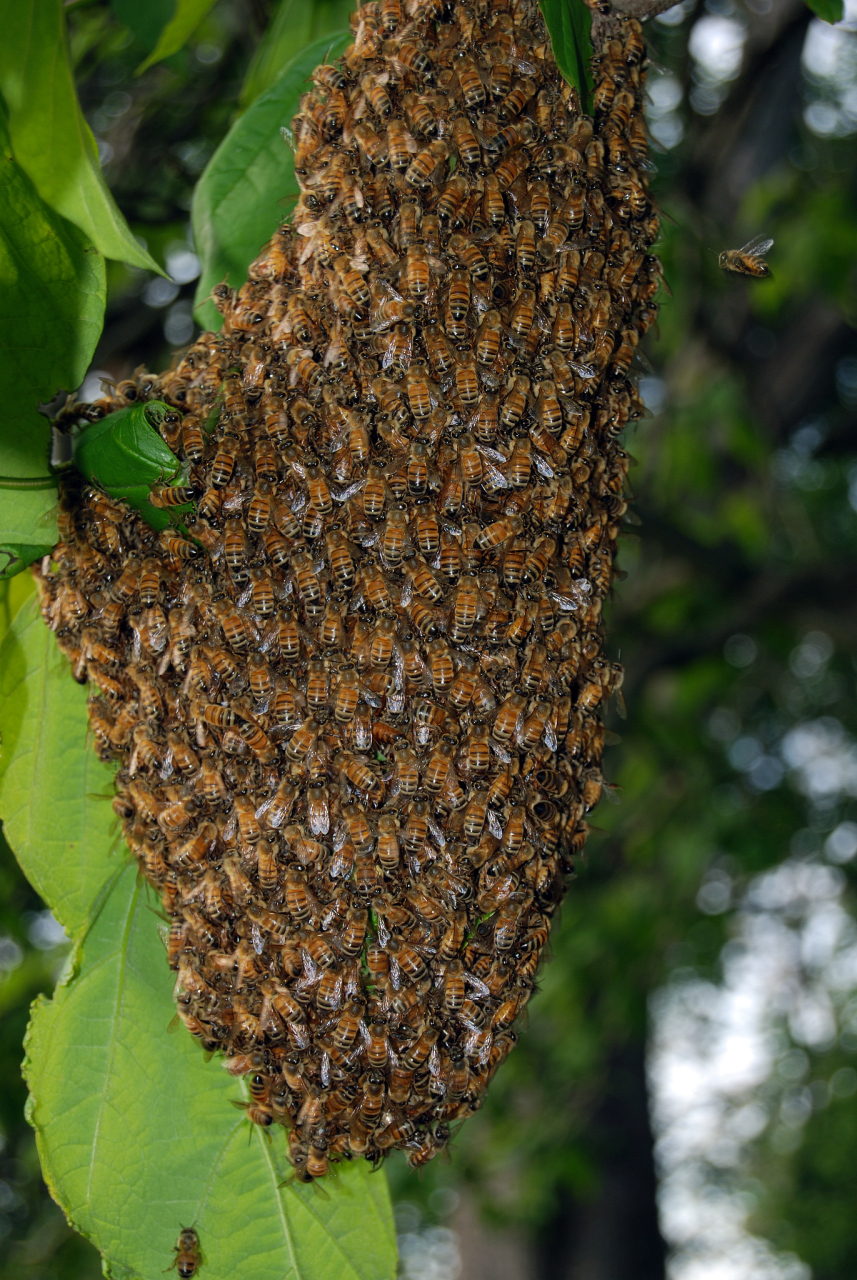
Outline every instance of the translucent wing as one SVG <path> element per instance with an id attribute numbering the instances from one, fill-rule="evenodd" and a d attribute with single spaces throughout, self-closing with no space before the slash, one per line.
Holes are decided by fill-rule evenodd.
<path id="1" fill-rule="evenodd" d="M 764 239 L 757 235 L 738 252 L 754 257 L 762 257 L 770 250 L 774 243 L 773 239 Z"/>

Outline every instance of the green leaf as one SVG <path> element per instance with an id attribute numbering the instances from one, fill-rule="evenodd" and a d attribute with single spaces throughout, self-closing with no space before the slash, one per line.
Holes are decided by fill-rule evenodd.
<path id="1" fill-rule="evenodd" d="M 70 65 L 61 0 L 0 0 L 0 89 L 9 110 L 10 131 L 17 161 L 30 177 L 43 199 L 82 231 L 104 256 L 164 274 L 147 252 L 139 245 L 114 201 L 101 172 L 96 141 L 85 120 L 78 101 Z"/>
<path id="2" fill-rule="evenodd" d="M 4 412 L 3 437 L 29 431 L 45 421 L 37 414 L 37 403 L 51 399 L 61 387 L 71 391 L 81 384 L 102 329 L 106 295 L 105 262 L 84 235 L 45 203 L 13 152 L 5 122 L 0 114 L 0 363 L 0 391 Z M 10 469 L 0 461 L 3 473 Z"/>
<path id="3" fill-rule="evenodd" d="M 100 761 L 85 743 L 87 690 L 70 679 L 68 663 L 42 619 L 36 598 L 29 598 L 0 644 L 0 707 L 2 711 L 2 754 L 0 758 L 0 809 L 7 841 L 17 852 L 30 882 L 47 902 L 71 937 L 80 931 L 100 890 L 123 862 L 111 849 L 117 840 L 111 832 L 116 823 L 110 802 L 113 792 L 113 769 Z"/>
<path id="4" fill-rule="evenodd" d="M 549 32 L 553 52 L 560 70 L 566 80 L 578 90 L 584 113 L 591 113 L 593 84 L 591 65 L 593 53 L 591 38 L 591 12 L 583 0 L 539 0 L 539 5 Z"/>
<path id="5" fill-rule="evenodd" d="M 352 0 L 281 0 L 255 53 L 247 73 L 240 97 L 240 106 L 243 111 L 279 77 L 292 59 L 309 43 L 318 41 L 325 36 L 338 36 L 348 27 L 349 17 L 354 8 Z"/>
<path id="6" fill-rule="evenodd" d="M 31 1093 L 29 1109 L 48 1186 L 75 1227 L 97 1244 L 112 1274 L 155 1280 L 169 1267 L 180 1227 L 193 1224 L 199 1234 L 209 1280 L 392 1280 L 396 1269 L 394 1233 L 385 1177 L 360 1161 L 325 1182 L 325 1189 L 283 1183 L 289 1175 L 284 1134 L 266 1137 L 229 1105 L 243 1097 L 241 1085 L 209 1061 L 182 1028 L 170 1035 L 172 978 L 158 933 L 155 900 L 125 855 L 110 854 L 113 816 L 109 803 L 89 796 L 110 786 L 110 772 L 86 746 L 85 690 L 74 685 L 33 600 L 22 608 L 0 648 L 0 683 L 3 741 L 0 806 L 5 832 L 26 873 L 76 942 L 72 962 L 53 1000 L 37 1000 L 27 1041 L 26 1077 Z"/>
<path id="7" fill-rule="evenodd" d="M 843 0 L 806 0 L 809 8 L 823 21 L 834 24 L 842 20 L 844 16 L 844 5 Z"/>
<path id="8" fill-rule="evenodd" d="M 280 133 L 282 128 L 291 124 L 309 76 L 324 57 L 337 58 L 353 39 L 348 32 L 335 37 L 326 36 L 303 49 L 290 63 L 273 85 L 239 118 L 213 156 L 195 189 L 192 210 L 194 237 L 202 268 L 196 295 L 197 317 L 206 328 L 219 328 L 222 318 L 208 299 L 213 286 L 225 279 L 236 287 L 245 281 L 249 264 L 284 219 L 283 200 L 295 191 L 293 155 Z"/>
<path id="9" fill-rule="evenodd" d="M 168 57 L 177 52 L 189 38 L 212 6 L 215 0 L 177 0 L 174 15 L 161 32 L 155 47 L 137 70 L 138 75 L 155 63 Z"/>
<path id="10" fill-rule="evenodd" d="M 14 576 L 52 548 L 58 540 L 56 513 L 57 501 L 56 480 L 50 488 L 11 490 L 0 483 L 0 580 Z M 50 446 L 50 429 L 46 420 L 32 410 L 31 406 L 18 406 L 18 414 L 11 414 L 0 423 L 0 477 L 47 477 Z M 11 395 L 3 385 L 4 367 L 0 361 L 0 385 L 4 392 Z M 0 319 L 0 333 L 6 334 L 6 327 Z M 3 294 L 0 290 L 0 308 Z"/>
<path id="11" fill-rule="evenodd" d="M 73 442 L 73 461 L 78 470 L 114 498 L 121 499 L 140 512 L 149 524 L 156 529 L 166 528 L 172 521 L 168 512 L 153 507 L 148 499 L 150 487 L 171 483 L 181 471 L 181 462 L 171 451 L 155 428 L 166 415 L 178 412 L 163 402 L 153 401 L 114 412 L 76 433 Z M 174 517 L 189 513 L 193 508 L 188 504 L 171 509 Z"/>
<path id="12" fill-rule="evenodd" d="M 0 475 L 8 477 L 47 476 L 50 447 L 50 429 L 37 404 L 51 400 L 59 389 L 73 390 L 82 382 L 101 332 L 106 298 L 105 262 L 79 229 L 47 205 L 13 154 L 4 114 L 0 113 L 0 403 L 4 404 L 0 427 Z M 56 490 L 4 490 L 0 490 L 0 576 L 8 576 L 22 569 L 56 543 Z"/>

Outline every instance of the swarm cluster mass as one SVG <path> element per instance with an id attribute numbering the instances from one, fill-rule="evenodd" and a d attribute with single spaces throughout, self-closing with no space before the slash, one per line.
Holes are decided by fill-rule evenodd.
<path id="1" fill-rule="evenodd" d="M 451 1126 L 480 1107 L 490 1079 L 515 1042 L 514 1022 L 531 996 L 540 956 L 602 785 L 603 705 L 623 676 L 604 654 L 601 608 L 611 583 L 628 463 L 618 436 L 642 411 L 630 370 L 639 339 L 655 318 L 657 216 L 646 194 L 642 32 L 635 20 L 601 17 L 592 116 L 558 72 L 535 0 L 380 0 L 354 14 L 354 42 L 337 64 L 320 67 L 291 128 L 301 200 L 237 289 L 215 289 L 223 331 L 203 334 L 165 376 L 140 373 L 87 412 L 89 416 L 156 398 L 172 406 L 159 430 L 185 466 L 185 482 L 152 495 L 162 509 L 190 501 L 193 510 L 160 533 L 89 485 L 67 483 L 61 505 L 61 542 L 40 574 L 43 610 L 79 680 L 91 682 L 90 727 L 101 756 L 118 761 L 116 808 L 142 871 L 164 900 L 179 1014 L 190 1032 L 248 1080 L 252 1121 L 284 1124 L 297 1177 L 316 1178 L 342 1157 L 377 1160 L 399 1147 L 419 1166 L 447 1143 Z"/>

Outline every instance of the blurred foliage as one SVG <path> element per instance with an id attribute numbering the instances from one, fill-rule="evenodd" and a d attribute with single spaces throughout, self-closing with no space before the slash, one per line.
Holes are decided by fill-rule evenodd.
<path id="1" fill-rule="evenodd" d="M 855 135 L 847 126 L 823 136 L 806 126 L 814 103 L 834 101 L 834 87 L 800 70 L 809 14 L 788 0 L 737 8 L 733 0 L 691 1 L 647 29 L 656 65 L 651 77 L 656 195 L 665 214 L 660 251 L 670 292 L 661 292 L 660 339 L 648 343 L 639 371 L 652 414 L 628 439 L 635 499 L 609 622 L 611 651 L 626 665 L 627 721 L 614 712 L 611 727 L 623 741 L 607 755 L 613 801 L 599 806 L 588 850 L 570 889 L 520 1044 L 498 1076 L 484 1111 L 457 1135 L 450 1163 L 434 1162 L 420 1179 L 394 1162 L 393 1190 L 432 1221 L 454 1205 L 448 1191 L 467 1187 L 495 1223 L 517 1224 L 535 1238 L 538 1275 L 565 1275 L 550 1250 L 573 1247 L 562 1226 L 605 1211 L 624 1166 L 634 1178 L 644 1213 L 654 1216 L 654 1165 L 646 1114 L 644 1062 L 652 993 L 666 985 L 721 978 L 723 946 L 735 948 L 741 907 L 755 878 L 787 861 L 823 863 L 832 834 L 857 816 L 847 787 L 809 794 L 784 753 L 784 738 L 798 725 L 840 726 L 846 748 L 857 738 L 857 342 Z M 107 325 L 94 367 L 118 380 L 142 362 L 159 370 L 193 334 L 188 215 L 194 184 L 240 110 L 278 75 L 284 54 L 340 25 L 341 5 L 218 0 L 183 51 L 134 78 L 145 49 L 104 3 L 82 6 L 71 13 L 71 49 L 85 112 L 99 142 L 113 196 L 158 263 L 175 269 L 172 287 L 146 272 L 110 264 Z M 857 1065 L 856 1013 L 845 1000 L 835 1007 L 836 1030 L 813 1042 L 780 1015 L 780 1066 L 804 1054 L 800 1081 L 779 1067 L 754 1096 L 768 1119 L 731 1168 L 712 1168 L 711 1177 L 744 1191 L 754 1229 L 807 1262 L 817 1280 L 844 1280 L 857 1270 L 853 1154 L 857 1099 L 840 1073 Z M 57 953 L 32 945 L 27 930 L 40 906 L 3 850 L 0 930 L 15 946 L 0 992 L 6 1027 L 0 1061 L 0 1114 L 5 1129 L 0 1206 L 12 1245 L 1 1250 L 0 1279 L 95 1277 L 98 1268 L 89 1247 L 70 1237 L 37 1181 L 17 1067 L 28 1002 L 51 984 Z M 691 34 L 710 16 L 737 22 L 748 34 L 743 69 L 717 82 L 690 50 Z M 745 283 L 720 276 L 715 255 L 759 232 L 775 237 L 770 281 Z M 845 861 L 842 904 L 855 913 L 855 861 Z"/>

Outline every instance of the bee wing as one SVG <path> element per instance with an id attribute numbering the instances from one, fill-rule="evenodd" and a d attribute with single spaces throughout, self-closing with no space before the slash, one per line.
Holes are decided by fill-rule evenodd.
<path id="1" fill-rule="evenodd" d="M 361 489 L 365 487 L 366 481 L 364 478 L 354 482 L 343 489 L 330 488 L 331 494 L 336 501 L 340 503 L 344 503 Z"/>
<path id="2" fill-rule="evenodd" d="M 554 470 L 542 455 L 537 452 L 533 454 L 533 461 L 538 471 L 547 479 L 552 479 L 555 474 Z"/>
<path id="3" fill-rule="evenodd" d="M 757 236 L 740 249 L 739 253 L 754 257 L 759 257 L 763 256 L 770 250 L 774 243 L 774 238 L 764 239 Z"/>
<path id="4" fill-rule="evenodd" d="M 489 461 L 485 460 L 484 464 L 485 479 L 489 479 L 495 488 L 502 488 L 509 487 L 509 483 L 505 476 L 499 469 L 492 465 Z"/>

